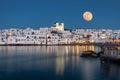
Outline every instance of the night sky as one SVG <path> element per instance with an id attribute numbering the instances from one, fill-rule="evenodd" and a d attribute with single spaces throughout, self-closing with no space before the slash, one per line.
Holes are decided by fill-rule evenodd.
<path id="1" fill-rule="evenodd" d="M 50 27 L 56 22 L 64 22 L 65 24 L 65 28 L 69 29 L 80 28 L 91 29 L 95 28 L 96 29 L 107 28 L 116 29 L 120 29 L 120 0 L 0 0 L 0 29 L 11 28 L 25 28 L 30 27 L 34 29 L 38 29 L 41 27 Z M 93 13 L 93 17 L 92 21 L 85 21 L 82 16 L 85 11 L 89 11 Z"/>

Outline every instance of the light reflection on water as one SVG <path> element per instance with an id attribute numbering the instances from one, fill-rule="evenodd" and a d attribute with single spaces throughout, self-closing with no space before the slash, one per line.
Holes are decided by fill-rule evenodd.
<path id="1" fill-rule="evenodd" d="M 99 47 L 95 46 L 1 46 L 0 49 L 0 80 L 11 80 L 9 79 L 16 80 L 26 79 L 37 80 L 57 80 L 67 80 L 65 79 L 72 80 L 109 80 L 107 79 L 112 80 L 112 79 L 119 80 L 120 78 L 120 67 L 119 65 L 109 64 L 109 65 L 105 63 L 100 63 L 100 59 L 98 58 L 81 58 L 80 55 L 83 51 L 92 50 L 96 52 L 99 52 L 101 49 Z"/>

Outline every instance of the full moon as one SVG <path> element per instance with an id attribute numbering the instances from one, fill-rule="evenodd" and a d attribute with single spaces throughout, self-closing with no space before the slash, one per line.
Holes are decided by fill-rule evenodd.
<path id="1" fill-rule="evenodd" d="M 91 21 L 93 17 L 92 13 L 87 11 L 88 12 L 84 12 L 83 16 L 84 20 L 89 21 Z"/>

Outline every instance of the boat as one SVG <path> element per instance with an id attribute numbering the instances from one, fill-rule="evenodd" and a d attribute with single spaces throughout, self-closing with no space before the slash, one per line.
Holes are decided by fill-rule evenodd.
<path id="1" fill-rule="evenodd" d="M 98 56 L 94 51 L 90 50 L 88 51 L 83 51 L 83 53 L 79 56 L 84 57 L 98 57 Z"/>
<path id="2" fill-rule="evenodd" d="M 105 48 L 104 49 L 104 53 L 100 55 L 100 58 L 103 63 L 105 61 L 109 62 L 120 63 L 120 50 L 115 47 L 107 47 Z"/>

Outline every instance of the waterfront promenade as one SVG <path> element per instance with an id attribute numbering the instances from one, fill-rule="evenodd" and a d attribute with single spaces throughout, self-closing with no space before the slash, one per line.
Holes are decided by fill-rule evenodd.
<path id="1" fill-rule="evenodd" d="M 78 44 L 72 43 L 70 44 L 0 44 L 0 46 L 73 46 L 80 45 L 80 46 L 84 45 L 88 46 L 91 45 L 103 47 L 108 46 L 114 46 L 112 47 L 116 46 L 120 46 L 120 43 L 82 43 L 84 44 L 80 43 L 79 44 L 77 43 Z"/>

